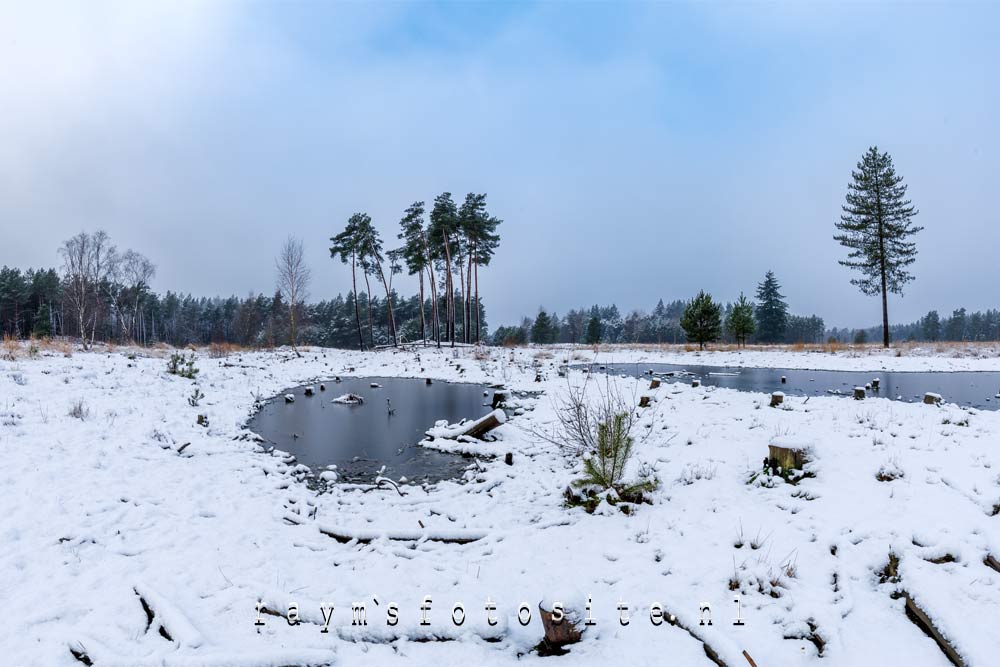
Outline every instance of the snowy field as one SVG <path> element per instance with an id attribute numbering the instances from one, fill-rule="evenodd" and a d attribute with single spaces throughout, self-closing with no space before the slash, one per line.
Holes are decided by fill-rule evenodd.
<path id="1" fill-rule="evenodd" d="M 1000 555 L 1000 413 L 870 398 L 790 397 L 773 409 L 764 395 L 667 383 L 651 391 L 648 380 L 591 378 L 592 393 L 614 384 L 625 397 L 652 397 L 641 414 L 633 469 L 652 468 L 660 482 L 649 503 L 622 509 L 603 500 L 593 513 L 565 506 L 563 491 L 580 473 L 580 463 L 540 436 L 555 427 L 555 400 L 588 378 L 580 372 L 559 376 L 561 363 L 645 361 L 846 370 L 999 370 L 997 355 L 917 353 L 705 352 L 665 350 L 519 349 L 391 351 L 368 354 L 318 349 L 236 354 L 216 359 L 199 350 L 197 382 L 166 373 L 166 352 L 123 349 L 42 353 L 0 362 L 0 605 L 9 612 L 0 627 L 1 663 L 12 665 L 196 665 L 245 667 L 295 665 L 671 664 L 712 666 L 705 648 L 728 667 L 748 665 L 744 651 L 761 667 L 800 665 L 950 665 L 945 653 L 904 612 L 907 595 L 969 666 L 999 662 L 1000 572 L 990 566 Z M 258 397 L 344 374 L 500 383 L 509 388 L 544 392 L 493 432 L 499 440 L 466 445 L 476 455 L 464 480 L 401 490 L 335 485 L 321 495 L 309 489 L 294 461 L 266 451 L 244 427 Z M 537 604 L 554 599 L 582 612 L 589 596 L 594 622 L 564 657 L 540 657 L 530 651 L 544 636 Z M 809 448 L 808 477 L 795 484 L 757 472 L 773 441 Z M 352 603 L 365 603 L 368 625 L 352 625 Z M 712 625 L 699 625 L 703 603 L 711 606 Z M 676 621 L 655 624 L 651 604 Z M 461 627 L 452 622 L 456 602 L 466 610 Z M 532 615 L 526 626 L 517 619 L 523 602 Z M 298 608 L 299 625 L 286 621 L 291 604 Z M 189 405 L 195 382 L 205 397 Z"/>

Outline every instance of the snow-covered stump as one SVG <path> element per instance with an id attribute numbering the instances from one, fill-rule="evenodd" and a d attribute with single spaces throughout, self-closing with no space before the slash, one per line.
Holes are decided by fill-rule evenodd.
<path id="1" fill-rule="evenodd" d="M 778 407 L 783 403 L 784 399 L 785 393 L 778 391 L 771 393 L 770 402 L 770 407 Z"/>
<path id="2" fill-rule="evenodd" d="M 787 382 L 787 377 L 785 376 L 781 376 L 780 381 L 783 385 L 784 384 Z"/>
<path id="3" fill-rule="evenodd" d="M 939 405 L 942 401 L 942 395 L 932 392 L 925 392 L 923 399 L 923 403 L 931 405 Z"/>
<path id="4" fill-rule="evenodd" d="M 313 396 L 314 394 L 314 387 L 310 386 L 304 389 L 304 395 L 307 396 Z"/>
<path id="5" fill-rule="evenodd" d="M 425 378 L 425 384 L 428 385 L 428 386 L 433 384 L 432 379 L 430 378 Z"/>
<path id="6" fill-rule="evenodd" d="M 510 398 L 511 394 L 510 390 L 495 390 L 493 396 L 491 406 L 494 410 L 498 408 L 506 401 Z"/>
<path id="7" fill-rule="evenodd" d="M 659 388 L 661 384 L 660 380 L 656 378 L 655 378 L 651 380 L 651 381 L 649 389 L 652 390 Z"/>
<path id="8" fill-rule="evenodd" d="M 559 612 L 555 610 L 556 604 L 546 599 L 539 602 L 538 607 L 544 630 L 544 641 L 548 648 L 557 650 L 568 645 L 581 641 L 584 626 L 580 622 L 580 614 L 572 610 L 566 610 L 560 605 Z"/>
<path id="9" fill-rule="evenodd" d="M 787 470 L 794 469 L 801 470 L 808 459 L 808 452 L 810 448 L 808 444 L 784 438 L 778 438 L 769 445 L 769 453 L 768 460 L 771 467 Z"/>
<path id="10" fill-rule="evenodd" d="M 871 382 L 871 384 L 873 391 L 879 391 L 880 385 L 880 378 L 873 378 Z"/>
<path id="11" fill-rule="evenodd" d="M 295 399 L 294 395 L 290 394 L 284 394 L 284 399 L 286 403 L 293 403 Z"/>
<path id="12" fill-rule="evenodd" d="M 856 386 L 853 391 L 853 398 L 856 400 L 863 400 L 866 395 L 866 391 L 864 387 Z"/>
<path id="13" fill-rule="evenodd" d="M 641 408 L 645 408 L 650 406 L 650 396 L 640 396 L 639 407 Z"/>
<path id="14" fill-rule="evenodd" d="M 693 379 L 691 385 L 693 387 L 700 387 L 701 383 L 700 379 Z"/>

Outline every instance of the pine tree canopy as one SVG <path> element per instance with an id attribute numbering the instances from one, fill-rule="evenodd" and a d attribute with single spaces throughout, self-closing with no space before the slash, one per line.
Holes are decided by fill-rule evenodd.
<path id="1" fill-rule="evenodd" d="M 780 286 L 773 272 L 768 270 L 763 281 L 758 285 L 756 293 L 757 305 L 755 310 L 756 318 L 757 340 L 766 343 L 775 343 L 783 341 L 787 327 L 788 317 L 788 307 L 780 290 Z"/>
<path id="2" fill-rule="evenodd" d="M 701 291 L 688 305 L 681 316 L 680 323 L 689 340 L 699 343 L 700 349 L 704 349 L 705 343 L 717 340 L 721 334 L 721 305 L 712 301 L 711 295 Z"/>
<path id="3" fill-rule="evenodd" d="M 923 228 L 912 224 L 912 219 L 918 212 L 906 195 L 907 188 L 901 176 L 895 172 L 892 157 L 873 146 L 864 155 L 852 174 L 841 219 L 836 225 L 839 232 L 834 238 L 850 251 L 846 259 L 839 262 L 843 266 L 859 270 L 862 276 L 851 280 L 865 295 L 878 295 L 883 289 L 893 293 L 902 293 L 903 286 L 914 278 L 906 268 L 915 261 L 917 252 L 915 243 L 909 239 Z"/>

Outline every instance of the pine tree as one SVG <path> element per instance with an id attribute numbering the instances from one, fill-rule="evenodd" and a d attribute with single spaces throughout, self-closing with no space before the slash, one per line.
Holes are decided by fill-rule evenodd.
<path id="1" fill-rule="evenodd" d="M 400 232 L 397 237 L 403 240 L 402 255 L 410 275 L 419 274 L 420 306 L 420 335 L 422 340 L 426 342 L 426 323 L 424 303 L 424 273 L 428 272 L 430 281 L 432 297 L 432 309 L 434 316 L 432 336 L 435 336 L 440 347 L 440 334 L 437 324 L 437 291 L 434 287 L 435 283 L 433 269 L 424 222 L 424 201 L 417 201 L 407 208 L 400 222 Z"/>
<path id="2" fill-rule="evenodd" d="M 727 332 L 734 338 L 737 343 L 745 347 L 747 336 L 751 335 L 755 332 L 754 313 L 754 308 L 753 303 L 748 300 L 742 292 L 741 292 L 738 300 L 729 313 L 726 319 L 725 326 Z"/>
<path id="3" fill-rule="evenodd" d="M 586 332 L 586 343 L 590 345 L 595 345 L 601 343 L 602 331 L 600 318 L 595 315 L 592 315 L 589 320 Z"/>
<path id="4" fill-rule="evenodd" d="M 544 309 L 539 312 L 531 328 L 531 342 L 538 344 L 546 344 L 552 342 L 552 323 L 551 319 Z"/>
<path id="5" fill-rule="evenodd" d="M 468 193 L 465 200 L 458 213 L 460 227 L 465 238 L 467 258 L 466 301 L 466 342 L 471 342 L 470 335 L 472 327 L 471 317 L 472 311 L 476 312 L 475 335 L 475 342 L 479 344 L 481 324 L 478 309 L 471 305 L 472 300 L 479 304 L 478 281 L 478 267 L 488 265 L 499 243 L 500 236 L 495 231 L 502 221 L 495 217 L 489 215 L 486 209 L 486 194 Z"/>
<path id="6" fill-rule="evenodd" d="M 717 340 L 721 334 L 721 308 L 720 304 L 713 302 L 711 296 L 701 290 L 698 295 L 688 304 L 681 317 L 680 323 L 689 340 L 699 343 L 700 349 L 704 349 L 705 343 Z"/>
<path id="7" fill-rule="evenodd" d="M 350 217 L 344 230 L 336 236 L 330 239 L 332 243 L 330 248 L 331 258 L 339 257 L 344 265 L 350 260 L 352 270 L 353 298 L 359 345 L 359 349 L 364 349 L 364 342 L 361 324 L 357 289 L 356 270 L 359 262 L 360 246 L 361 241 L 359 231 L 366 218 L 370 224 L 370 218 L 365 213 L 355 213 Z"/>
<path id="8" fill-rule="evenodd" d="M 941 330 L 941 324 L 939 315 L 936 310 L 932 310 L 924 317 L 921 323 L 922 332 L 925 339 L 929 341 L 936 341 L 940 338 Z"/>
<path id="9" fill-rule="evenodd" d="M 887 300 L 888 292 L 902 294 L 902 286 L 914 279 L 907 269 L 915 260 L 917 252 L 915 243 L 909 239 L 923 228 L 912 225 L 912 219 L 918 212 L 906 195 L 907 186 L 895 171 L 892 160 L 888 153 L 879 153 L 877 147 L 872 146 L 863 156 L 849 184 L 842 216 L 836 227 L 840 233 L 833 238 L 850 250 L 846 259 L 839 262 L 843 266 L 859 270 L 863 275 L 850 281 L 865 295 L 882 295 L 883 347 L 889 347 L 889 330 Z"/>
<path id="10" fill-rule="evenodd" d="M 445 192 L 436 197 L 430 216 L 428 235 L 431 241 L 431 258 L 438 261 L 444 261 L 446 270 L 445 281 L 446 303 L 446 331 L 448 339 L 453 348 L 455 341 L 455 326 L 456 310 L 454 300 L 454 289 L 452 263 L 453 259 L 460 248 L 460 228 L 457 208 L 449 192 Z"/>
<path id="11" fill-rule="evenodd" d="M 757 340 L 766 343 L 783 342 L 787 326 L 788 314 L 788 308 L 783 296 L 780 292 L 780 286 L 773 272 L 768 270 L 763 281 L 758 285 L 756 294 L 757 304 L 755 311 L 757 324 Z"/>

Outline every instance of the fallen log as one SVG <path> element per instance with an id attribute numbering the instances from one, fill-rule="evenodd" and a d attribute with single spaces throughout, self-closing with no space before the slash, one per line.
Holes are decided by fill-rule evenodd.
<path id="1" fill-rule="evenodd" d="M 913 599 L 908 592 L 904 592 L 905 604 L 905 611 L 910 620 L 919 627 L 936 642 L 947 658 L 958 667 L 966 667 L 966 662 L 951 643 L 947 640 L 925 612 Z"/>
<path id="2" fill-rule="evenodd" d="M 478 420 L 452 425 L 445 425 L 441 422 L 426 432 L 427 437 L 436 438 L 456 439 L 463 436 L 480 439 L 490 431 L 505 423 L 507 418 L 502 409 L 496 409 Z"/>
<path id="3" fill-rule="evenodd" d="M 354 541 L 361 543 L 367 543 L 380 538 L 395 541 L 430 541 L 451 544 L 465 544 L 477 541 L 486 537 L 487 533 L 483 531 L 456 529 L 440 531 L 416 530 L 390 530 L 386 531 L 370 530 L 355 530 L 332 526 L 320 525 L 318 531 L 342 543 Z"/>

